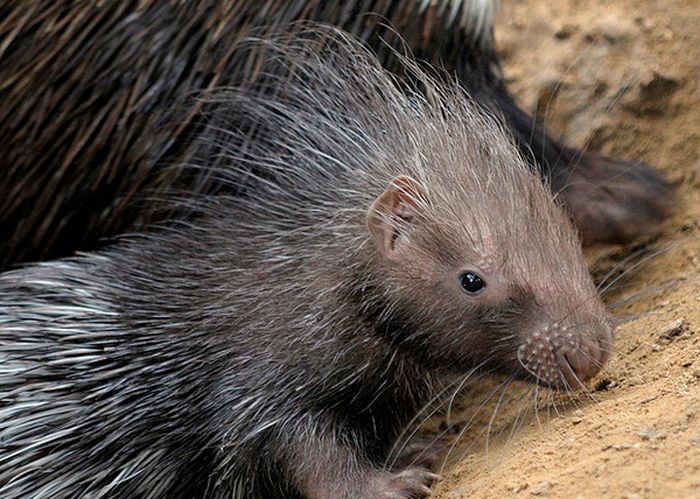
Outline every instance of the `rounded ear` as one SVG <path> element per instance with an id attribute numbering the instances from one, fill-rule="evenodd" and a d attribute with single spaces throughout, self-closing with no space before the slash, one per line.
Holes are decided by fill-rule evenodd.
<path id="1" fill-rule="evenodd" d="M 401 232 L 401 226 L 412 222 L 421 198 L 425 197 L 425 190 L 421 184 L 409 176 L 400 176 L 393 179 L 385 190 L 373 203 L 367 212 L 367 221 L 369 229 L 381 254 L 385 257 L 394 260 L 400 260 L 405 253 L 402 249 L 406 248 L 409 242 L 405 234 Z"/>

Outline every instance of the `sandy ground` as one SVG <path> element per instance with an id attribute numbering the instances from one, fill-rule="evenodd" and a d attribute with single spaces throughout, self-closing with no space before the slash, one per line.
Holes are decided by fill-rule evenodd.
<path id="1" fill-rule="evenodd" d="M 497 25 L 497 38 L 509 83 L 525 108 L 544 116 L 553 130 L 564 135 L 571 144 L 628 159 L 641 159 L 662 169 L 679 187 L 679 212 L 665 227 L 661 236 L 626 248 L 600 248 L 588 253 L 593 273 L 599 279 L 608 274 L 618 279 L 607 299 L 619 319 L 616 356 L 584 393 L 552 395 L 510 385 L 505 391 L 497 381 L 480 382 L 460 408 L 451 411 L 450 431 L 465 430 L 439 470 L 444 478 L 436 486 L 437 498 L 484 497 L 616 497 L 623 498 L 700 497 L 700 2 L 696 0 L 505 0 Z M 535 394 L 540 398 L 535 412 Z"/>

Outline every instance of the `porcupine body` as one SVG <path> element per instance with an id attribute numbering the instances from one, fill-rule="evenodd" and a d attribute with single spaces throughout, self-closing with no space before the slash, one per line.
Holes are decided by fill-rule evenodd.
<path id="1" fill-rule="evenodd" d="M 255 28 L 305 19 L 336 25 L 369 42 L 384 65 L 400 73 L 401 67 L 392 50 L 406 45 L 418 58 L 443 66 L 458 77 L 479 104 L 502 115 L 524 153 L 561 194 L 586 242 L 626 241 L 656 226 L 668 213 L 672 203 L 670 187 L 661 176 L 643 164 L 634 165 L 572 150 L 553 140 L 516 105 L 503 83 L 494 49 L 493 26 L 496 2 L 488 0 L 359 0 L 336 2 L 313 0 L 250 0 L 177 2 L 169 0 L 88 2 L 25 0 L 4 3 L 0 8 L 0 187 L 0 269 L 22 262 L 69 255 L 78 250 L 95 249 L 99 241 L 127 231 L 144 231 L 150 224 L 179 216 L 152 201 L 176 189 L 184 196 L 221 191 L 222 184 L 197 174 L 182 176 L 167 167 L 196 158 L 198 137 L 206 128 L 192 96 L 215 87 L 236 85 L 255 74 L 260 60 L 255 52 L 246 60 L 236 56 L 238 43 Z"/>

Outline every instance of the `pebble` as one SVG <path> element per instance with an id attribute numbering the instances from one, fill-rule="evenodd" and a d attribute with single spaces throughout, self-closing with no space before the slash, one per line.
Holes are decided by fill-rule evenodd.
<path id="1" fill-rule="evenodd" d="M 644 405 L 649 403 L 659 398 L 659 395 L 652 395 L 640 401 L 640 405 Z"/>
<path id="2" fill-rule="evenodd" d="M 554 35 L 557 39 L 562 40 L 570 38 L 574 34 L 578 31 L 578 26 L 573 24 L 564 24 L 555 31 Z"/>
<path id="3" fill-rule="evenodd" d="M 552 482 L 547 481 L 543 481 L 533 486 L 530 492 L 530 494 L 536 496 L 541 495 L 548 491 L 551 487 L 552 486 Z"/>
<path id="4" fill-rule="evenodd" d="M 671 340 L 676 337 L 682 334 L 685 329 L 685 322 L 682 318 L 674 321 L 665 326 L 659 333 L 659 337 L 662 339 Z"/>
<path id="5" fill-rule="evenodd" d="M 529 484 L 527 483 L 523 483 L 516 486 L 514 486 L 509 489 L 512 493 L 516 494 L 523 491 L 528 488 Z"/>
<path id="6" fill-rule="evenodd" d="M 638 449 L 642 446 L 638 443 L 634 443 L 636 444 L 611 444 L 603 447 L 602 450 L 606 451 L 611 449 L 619 451 L 631 449 Z"/>
<path id="7" fill-rule="evenodd" d="M 667 436 L 665 432 L 656 429 L 652 427 L 646 427 L 637 433 L 637 434 L 642 440 L 647 441 L 651 441 L 664 440 Z"/>

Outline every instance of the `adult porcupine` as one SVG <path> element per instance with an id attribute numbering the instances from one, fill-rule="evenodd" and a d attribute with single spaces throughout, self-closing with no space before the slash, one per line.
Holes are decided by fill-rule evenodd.
<path id="1" fill-rule="evenodd" d="M 437 83 L 408 63 L 417 90 L 403 89 L 358 43 L 336 32 L 306 27 L 291 38 L 251 41 L 250 50 L 268 54 L 260 62 L 266 83 L 282 91 L 262 95 L 243 86 L 210 101 L 206 152 L 192 164 L 205 171 L 216 157 L 218 181 L 237 183 L 246 175 L 264 175 L 254 196 L 208 195 L 196 200 L 197 213 L 189 220 L 147 235 L 134 236 L 98 252 L 0 274 L 0 495 L 4 497 L 230 497 L 235 491 L 242 495 L 328 497 L 413 497 L 425 495 L 432 475 L 418 465 L 399 471 L 380 467 L 403 426 L 442 386 L 479 365 L 557 387 L 575 385 L 595 374 L 608 357 L 612 340 L 609 319 L 589 277 L 573 226 L 497 125 L 468 101 L 455 83 Z"/>
<path id="2" fill-rule="evenodd" d="M 146 219 L 169 216 L 148 214 L 152 205 L 146 201 L 179 182 L 163 166 L 189 161 L 195 153 L 188 145 L 204 128 L 187 98 L 194 92 L 228 84 L 255 69 L 255 54 L 248 62 L 231 57 L 240 41 L 253 27 L 307 19 L 336 24 L 368 41 L 388 68 L 400 68 L 384 39 L 394 46 L 402 42 L 385 24 L 392 24 L 418 58 L 441 64 L 459 77 L 479 103 L 501 111 L 522 149 L 533 156 L 545 176 L 551 177 L 555 191 L 569 184 L 563 195 L 586 242 L 627 240 L 655 225 L 668 211 L 671 194 L 663 178 L 645 165 L 632 165 L 574 151 L 547 137 L 516 105 L 504 86 L 493 49 L 492 28 L 495 0 L 351 0 L 343 3 L 314 0 L 196 0 L 182 3 L 169 0 L 112 0 L 87 2 L 26 0 L 6 2 L 0 7 L 0 205 L 0 269 L 16 262 L 68 255 L 79 249 L 94 249 L 99 238 L 142 228 Z M 201 192 L 219 188 L 197 178 L 186 178 L 180 188 Z"/>

